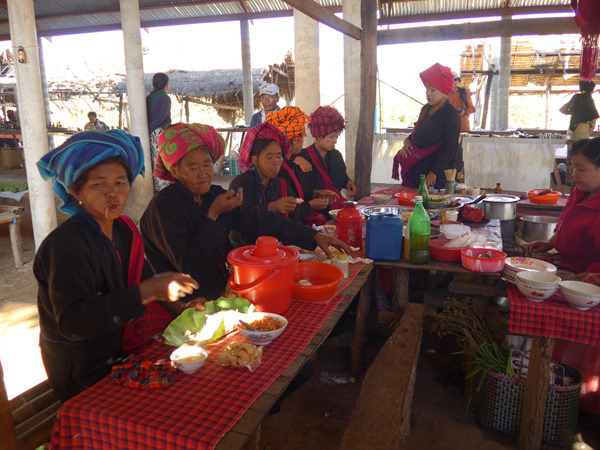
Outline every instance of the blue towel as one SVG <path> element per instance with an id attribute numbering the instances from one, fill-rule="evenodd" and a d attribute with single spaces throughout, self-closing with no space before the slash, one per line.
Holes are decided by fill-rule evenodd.
<path id="1" fill-rule="evenodd" d="M 64 203 L 59 207 L 63 212 L 74 215 L 80 212 L 80 207 L 77 201 L 69 192 L 69 188 L 83 172 L 109 158 L 117 156 L 123 158 L 132 172 L 134 178 L 140 174 L 144 175 L 144 153 L 139 138 L 124 131 L 115 129 L 106 131 L 86 131 L 75 134 L 61 145 L 41 158 L 37 164 L 40 174 L 45 180 L 54 179 L 53 190 Z"/>

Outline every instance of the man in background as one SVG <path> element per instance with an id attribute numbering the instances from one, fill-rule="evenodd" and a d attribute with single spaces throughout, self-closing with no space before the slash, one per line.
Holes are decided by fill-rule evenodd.
<path id="1" fill-rule="evenodd" d="M 277 111 L 280 109 L 278 105 L 279 97 L 279 87 L 274 84 L 267 84 L 262 87 L 259 93 L 261 98 L 261 101 L 263 108 L 262 110 L 254 114 L 251 119 L 250 127 L 253 127 L 262 123 L 265 119 L 267 113 L 273 111 Z"/>
<path id="2" fill-rule="evenodd" d="M 454 79 L 453 91 L 448 95 L 449 103 L 459 111 L 461 122 L 461 132 L 470 132 L 470 121 L 469 116 L 475 112 L 475 108 L 472 102 L 470 91 L 463 87 L 458 87 L 461 82 L 461 78 L 459 74 L 455 72 L 452 72 Z M 462 138 L 460 138 L 455 160 L 454 167 L 459 172 L 463 169 L 464 165 L 463 157 Z"/>
<path id="3" fill-rule="evenodd" d="M 105 131 L 109 129 L 107 125 L 103 122 L 99 120 L 98 121 L 97 114 L 92 111 L 87 114 L 89 115 L 88 116 L 89 122 L 85 124 L 84 130 L 87 131 Z"/>

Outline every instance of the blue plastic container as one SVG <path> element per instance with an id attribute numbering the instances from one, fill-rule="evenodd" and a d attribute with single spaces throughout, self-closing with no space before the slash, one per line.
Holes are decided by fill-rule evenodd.
<path id="1" fill-rule="evenodd" d="M 365 254 L 367 258 L 380 261 L 397 261 L 401 258 L 403 241 L 402 230 L 402 220 L 398 215 L 388 214 L 371 214 L 367 222 L 366 241 L 366 247 Z"/>

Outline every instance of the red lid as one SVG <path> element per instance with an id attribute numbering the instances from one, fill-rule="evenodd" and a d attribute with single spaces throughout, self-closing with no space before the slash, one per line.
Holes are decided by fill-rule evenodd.
<path id="1" fill-rule="evenodd" d="M 235 249 L 229 253 L 227 259 L 230 264 L 247 265 L 271 265 L 276 266 L 293 264 L 299 260 L 299 251 L 285 246 L 278 246 L 278 242 L 276 238 L 268 236 L 262 236 L 257 239 L 257 245 L 246 246 Z"/>

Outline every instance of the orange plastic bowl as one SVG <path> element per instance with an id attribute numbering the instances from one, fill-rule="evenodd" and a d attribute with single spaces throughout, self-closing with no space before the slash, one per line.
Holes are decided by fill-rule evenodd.
<path id="1" fill-rule="evenodd" d="M 334 295 L 337 287 L 343 278 L 343 272 L 337 267 L 331 264 L 313 261 L 297 263 L 294 268 L 292 291 L 292 297 L 299 300 L 316 302 L 329 299 Z M 306 285 L 298 284 L 301 280 L 305 280 L 311 283 L 311 285 Z"/>
<path id="2" fill-rule="evenodd" d="M 467 269 L 476 272 L 481 272 L 490 273 L 501 272 L 504 268 L 507 255 L 503 252 L 495 249 L 479 248 L 469 248 L 461 250 L 461 258 L 462 266 Z"/>
<path id="3" fill-rule="evenodd" d="M 527 192 L 527 196 L 532 203 L 541 204 L 556 204 L 562 193 L 555 191 L 551 191 L 550 193 L 539 196 L 532 197 L 543 190 L 539 189 L 537 190 L 531 190 Z"/>
<path id="4" fill-rule="evenodd" d="M 435 239 L 430 241 L 429 250 L 430 248 L 430 254 L 432 258 L 438 261 L 445 262 L 461 262 L 461 250 L 462 250 L 468 247 L 444 247 L 445 244 L 451 240 L 449 239 Z"/>
<path id="5" fill-rule="evenodd" d="M 417 192 L 402 192 L 394 194 L 394 196 L 397 200 L 399 205 L 408 206 L 414 207 L 414 203 L 412 201 L 417 194 Z"/>

